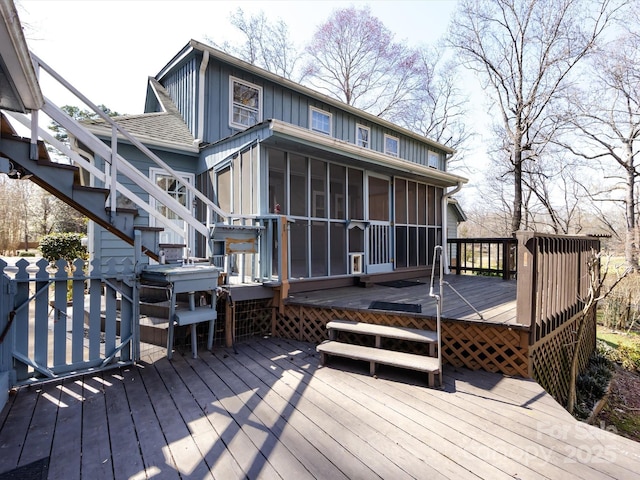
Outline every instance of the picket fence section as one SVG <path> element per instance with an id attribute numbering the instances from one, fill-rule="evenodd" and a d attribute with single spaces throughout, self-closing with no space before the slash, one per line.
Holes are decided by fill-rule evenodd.
<path id="1" fill-rule="evenodd" d="M 98 260 L 88 263 L 80 258 L 69 264 L 63 259 L 53 264 L 43 259 L 33 264 L 24 259 L 19 260 L 13 268 L 0 259 L 2 278 L 0 334 L 0 370 L 10 371 L 12 383 L 17 385 L 131 363 L 139 358 L 138 335 L 138 293 L 134 264 L 129 258 L 119 262 L 112 258 L 102 269 Z"/>

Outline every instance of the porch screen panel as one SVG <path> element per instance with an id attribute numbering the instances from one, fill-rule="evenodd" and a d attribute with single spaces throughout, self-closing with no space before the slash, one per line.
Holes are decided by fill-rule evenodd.
<path id="1" fill-rule="evenodd" d="M 373 177 L 369 177 L 369 220 L 385 221 L 389 221 L 389 184 L 388 180 Z"/>
<path id="2" fill-rule="evenodd" d="M 364 230 L 358 227 L 348 229 L 349 249 L 349 253 L 359 253 L 364 252 Z"/>
<path id="3" fill-rule="evenodd" d="M 269 196 L 268 203 L 269 213 L 275 213 L 288 214 L 288 200 L 286 196 L 285 178 L 286 172 L 286 161 L 284 152 L 270 149 L 268 152 L 269 172 Z"/>
<path id="4" fill-rule="evenodd" d="M 424 184 L 418 184 L 418 196 L 417 205 L 418 225 L 427 225 L 427 186 Z"/>
<path id="5" fill-rule="evenodd" d="M 328 231 L 327 222 L 319 221 L 311 221 L 311 277 L 326 276 L 328 273 L 328 260 L 327 256 L 328 248 L 327 242 L 328 236 Z"/>
<path id="6" fill-rule="evenodd" d="M 232 208 L 231 212 L 237 214 L 241 213 L 241 209 L 242 177 L 242 164 L 241 157 L 236 157 L 232 163 L 233 187 L 233 199 Z"/>
<path id="7" fill-rule="evenodd" d="M 409 181 L 407 187 L 407 199 L 408 215 L 408 219 L 407 223 L 412 224 L 417 224 L 417 186 L 416 182 Z"/>
<path id="8" fill-rule="evenodd" d="M 241 156 L 241 214 L 253 214 L 252 208 L 253 202 L 253 191 L 254 191 L 252 179 L 252 150 L 244 152 Z"/>
<path id="9" fill-rule="evenodd" d="M 348 170 L 348 199 L 349 219 L 363 220 L 364 218 L 363 181 L 363 171 L 350 168 Z"/>
<path id="10" fill-rule="evenodd" d="M 419 265 L 423 266 L 428 265 L 427 258 L 428 260 L 428 253 L 427 248 L 428 250 L 427 237 L 427 227 L 418 227 L 418 259 Z"/>
<path id="11" fill-rule="evenodd" d="M 308 223 L 304 221 L 297 221 L 289 224 L 290 267 L 290 274 L 291 278 L 304 278 L 309 277 L 308 234 Z"/>
<path id="12" fill-rule="evenodd" d="M 227 167 L 217 172 L 216 187 L 217 197 L 216 199 L 220 208 L 226 212 L 231 212 L 231 193 L 232 189 L 231 176 L 231 169 Z"/>
<path id="13" fill-rule="evenodd" d="M 331 164 L 329 168 L 330 178 L 330 195 L 329 200 L 330 214 L 330 218 L 335 219 L 345 219 L 346 211 L 345 209 L 346 205 L 345 189 L 346 191 L 346 168 L 342 166 Z"/>
<path id="14" fill-rule="evenodd" d="M 331 222 L 330 225 L 330 275 L 342 275 L 347 273 L 346 230 L 344 223 Z"/>
<path id="15" fill-rule="evenodd" d="M 440 188 L 435 188 L 435 225 L 442 226 L 442 202 L 443 190 Z"/>
<path id="16" fill-rule="evenodd" d="M 407 181 L 400 179 L 395 179 L 395 222 L 399 224 L 407 224 L 407 207 L 406 203 L 407 185 Z"/>
<path id="17" fill-rule="evenodd" d="M 290 172 L 290 206 L 289 211 L 291 215 L 300 216 L 307 216 L 307 205 L 308 199 L 307 190 L 308 180 L 307 159 L 299 155 L 289 154 Z"/>
<path id="18" fill-rule="evenodd" d="M 412 267 L 418 265 L 418 234 L 417 227 L 411 225 L 408 229 L 408 266 Z"/>
<path id="19" fill-rule="evenodd" d="M 322 161 L 313 159 L 310 160 L 311 170 L 312 202 L 311 206 L 312 208 L 311 217 L 322 218 L 328 218 L 327 203 L 327 164 Z"/>
<path id="20" fill-rule="evenodd" d="M 407 267 L 407 227 L 403 225 L 401 226 L 396 226 L 395 231 L 396 238 L 395 239 L 396 243 L 396 247 L 395 264 L 397 268 Z"/>
<path id="21" fill-rule="evenodd" d="M 435 187 L 429 185 L 428 190 L 428 199 L 427 203 L 428 213 L 428 225 L 436 225 L 436 202 Z"/>

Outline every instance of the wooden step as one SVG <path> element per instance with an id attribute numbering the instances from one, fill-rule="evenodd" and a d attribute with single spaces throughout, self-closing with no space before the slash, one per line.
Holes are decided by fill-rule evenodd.
<path id="1" fill-rule="evenodd" d="M 429 386 L 434 386 L 435 382 L 435 376 L 440 374 L 439 362 L 437 358 L 376 348 L 344 343 L 328 340 L 317 346 L 316 350 L 321 354 L 321 365 L 325 364 L 327 359 L 327 355 L 331 355 L 363 361 L 368 361 L 370 364 L 370 374 L 375 376 L 377 364 L 382 364 L 402 368 L 425 372 L 429 374 L 428 380 Z"/>
<path id="2" fill-rule="evenodd" d="M 353 333 L 372 335 L 378 337 L 383 337 L 425 343 L 438 343 L 437 332 L 430 330 L 372 324 L 347 320 L 334 320 L 329 322 L 326 326 L 328 330 L 343 331 Z"/>

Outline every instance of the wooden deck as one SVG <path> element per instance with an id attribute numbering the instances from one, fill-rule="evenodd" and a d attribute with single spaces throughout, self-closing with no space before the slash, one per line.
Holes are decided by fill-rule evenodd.
<path id="1" fill-rule="evenodd" d="M 516 280 L 505 281 L 497 277 L 487 277 L 471 275 L 452 275 L 444 276 L 443 295 L 443 308 L 442 317 L 449 319 L 488 322 L 515 326 L 519 324 L 516 313 Z M 297 293 L 289 296 L 288 303 L 303 304 L 318 306 L 367 310 L 373 301 L 414 304 L 420 305 L 422 311 L 419 315 L 436 317 L 436 304 L 434 298 L 429 296 L 430 278 L 416 278 L 420 285 L 397 288 L 376 284 L 367 288 L 357 286 Z M 482 318 L 457 295 L 455 291 L 461 294 L 463 298 L 482 314 Z M 439 293 L 439 282 L 437 278 L 434 283 L 434 293 Z"/>
<path id="2" fill-rule="evenodd" d="M 484 372 L 445 368 L 443 390 L 425 388 L 423 377 L 413 372 L 382 368 L 377 379 L 368 375 L 366 364 L 337 359 L 320 369 L 315 345 L 287 340 L 258 338 L 238 345 L 238 354 L 217 347 L 212 354 L 201 350 L 197 361 L 177 352 L 172 362 L 163 357 L 134 366 L 18 390 L 0 414 L 0 475 L 43 458 L 48 459 L 48 479 L 169 478 L 281 478 L 298 480 L 308 478 L 409 478 L 498 478 L 618 479 L 635 478 L 640 470 L 640 445 L 598 428 L 576 422 L 536 382 Z"/>

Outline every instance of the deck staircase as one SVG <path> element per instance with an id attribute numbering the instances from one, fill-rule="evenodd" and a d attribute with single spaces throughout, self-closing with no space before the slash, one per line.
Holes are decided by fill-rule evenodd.
<path id="1" fill-rule="evenodd" d="M 0 171 L 15 179 L 29 179 L 130 245 L 134 245 L 134 230 L 143 230 L 143 253 L 158 260 L 159 252 L 157 232 L 167 228 L 182 236 L 185 232 L 176 223 L 158 210 L 154 204 L 162 204 L 205 238 L 210 255 L 212 244 L 211 236 L 217 222 L 222 222 L 230 216 L 223 211 L 201 192 L 187 182 L 182 183 L 203 207 L 203 220 L 196 218 L 191 210 L 153 183 L 146 173 L 138 169 L 118 152 L 118 141 L 123 138 L 146 156 L 151 163 L 181 181 L 179 173 L 175 171 L 37 57 L 31 54 L 36 70 L 47 74 L 64 87 L 99 117 L 112 132 L 110 145 L 97 137 L 46 97 L 41 111 L 32 111 L 30 116 L 10 111 L 0 113 L 2 132 L 0 139 L 0 151 L 4 160 L 0 166 Z M 39 114 L 43 114 L 56 123 L 89 154 L 90 160 L 51 135 L 51 131 L 39 125 Z M 66 164 L 51 160 L 45 144 L 52 145 L 68 159 Z M 30 139 L 20 136 L 9 122 L 7 115 L 30 130 Z M 145 210 L 158 227 L 150 228 L 147 222 L 135 222 L 141 210 Z M 125 177 L 143 191 L 143 195 L 136 194 L 120 181 Z M 97 168 L 96 156 L 103 159 L 103 168 Z"/>
<path id="2" fill-rule="evenodd" d="M 325 365 L 330 356 L 338 356 L 350 359 L 369 362 L 371 375 L 376 375 L 378 364 L 419 371 L 426 373 L 429 387 L 442 386 L 442 378 L 438 334 L 434 331 L 410 328 L 380 325 L 346 320 L 334 320 L 326 324 L 330 339 L 317 346 L 317 350 L 321 355 L 321 365 Z M 427 355 L 396 351 L 388 340 L 397 340 L 405 342 L 427 344 Z M 342 334 L 354 334 L 361 336 L 374 337 L 374 347 L 356 344 L 345 341 L 348 336 Z"/>

